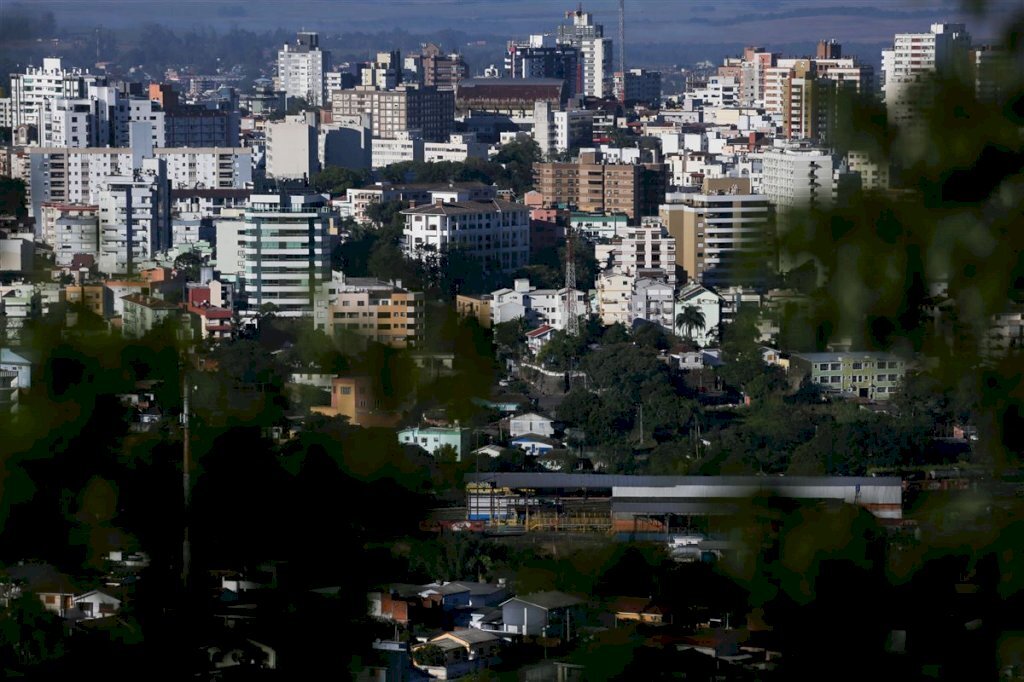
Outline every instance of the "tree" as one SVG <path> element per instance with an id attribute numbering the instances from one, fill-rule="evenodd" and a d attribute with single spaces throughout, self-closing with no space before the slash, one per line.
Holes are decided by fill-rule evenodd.
<path id="1" fill-rule="evenodd" d="M 199 251 L 193 249 L 185 252 L 176 257 L 173 264 L 173 268 L 178 271 L 185 277 L 186 281 L 193 282 L 199 281 L 200 277 L 200 269 L 204 264 L 204 260 Z"/>
<path id="2" fill-rule="evenodd" d="M 413 651 L 413 658 L 416 663 L 423 666 L 441 666 L 445 665 L 446 657 L 444 650 L 436 644 L 427 644 L 418 648 Z"/>
<path id="3" fill-rule="evenodd" d="M 675 324 L 678 329 L 685 329 L 685 335 L 687 339 L 692 341 L 692 333 L 694 329 L 704 330 L 706 323 L 704 312 L 696 306 L 691 305 L 686 307 L 675 317 Z"/>
<path id="4" fill-rule="evenodd" d="M 336 196 L 344 194 L 351 188 L 364 186 L 370 179 L 370 172 L 364 169 L 354 169 L 336 166 L 326 166 L 312 177 L 311 184 L 317 192 L 326 192 Z"/>
<path id="5" fill-rule="evenodd" d="M 433 455 L 437 462 L 454 463 L 459 460 L 459 454 L 456 448 L 450 444 L 443 444 L 434 450 Z"/>

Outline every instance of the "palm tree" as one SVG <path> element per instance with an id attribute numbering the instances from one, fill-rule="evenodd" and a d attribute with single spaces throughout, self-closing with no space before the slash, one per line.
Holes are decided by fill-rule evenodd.
<path id="1" fill-rule="evenodd" d="M 690 305 L 685 307 L 676 317 L 675 322 L 677 328 L 683 328 L 687 331 L 685 335 L 687 339 L 692 341 L 692 331 L 695 329 L 704 329 L 706 324 L 705 316 L 702 310 L 695 306 Z"/>

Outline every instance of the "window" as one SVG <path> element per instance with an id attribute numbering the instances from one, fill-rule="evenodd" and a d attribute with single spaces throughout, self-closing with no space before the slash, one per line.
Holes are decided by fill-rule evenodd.
<path id="1" fill-rule="evenodd" d="M 854 362 L 852 365 L 852 369 L 857 370 L 862 369 L 863 365 L 859 362 Z"/>
<path id="2" fill-rule="evenodd" d="M 46 595 L 45 598 L 45 603 L 47 604 L 51 604 L 51 605 L 56 603 L 56 597 L 53 595 Z"/>
<path id="3" fill-rule="evenodd" d="M 340 387 L 340 394 L 343 395 L 350 395 L 352 392 L 352 388 L 349 386 L 344 386 Z"/>
<path id="4" fill-rule="evenodd" d="M 831 363 L 831 370 L 834 371 L 839 371 L 841 367 L 840 363 Z"/>

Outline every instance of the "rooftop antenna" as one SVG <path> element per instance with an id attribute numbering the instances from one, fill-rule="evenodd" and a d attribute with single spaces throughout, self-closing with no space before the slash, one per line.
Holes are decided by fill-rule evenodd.
<path id="1" fill-rule="evenodd" d="M 624 86 L 626 68 L 625 55 L 624 22 L 624 6 L 625 0 L 619 0 L 619 63 L 620 69 L 623 74 L 623 84 Z"/>

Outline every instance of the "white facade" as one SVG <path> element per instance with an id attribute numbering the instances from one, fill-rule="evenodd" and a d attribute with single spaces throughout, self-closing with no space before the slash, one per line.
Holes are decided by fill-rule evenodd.
<path id="1" fill-rule="evenodd" d="M 139 262 L 150 258 L 159 250 L 168 248 L 170 236 L 168 190 L 164 163 L 155 159 L 146 159 L 139 171 L 127 176 L 113 176 L 106 178 L 99 196 L 99 271 L 109 274 L 134 272 Z"/>
<path id="2" fill-rule="evenodd" d="M 278 53 L 277 65 L 279 89 L 284 90 L 289 98 L 304 98 L 311 106 L 322 107 L 325 102 L 325 74 L 329 69 L 330 63 L 329 54 L 319 49 L 319 36 L 315 33 L 298 33 L 295 44 L 286 44 Z"/>
<path id="3" fill-rule="evenodd" d="M 436 202 L 430 205 L 407 209 L 402 212 L 405 217 L 404 250 L 408 256 L 423 260 L 452 249 L 460 249 L 481 263 L 486 271 L 512 271 L 529 264 L 529 212 L 524 205 L 500 200 L 480 201 Z"/>
<path id="4" fill-rule="evenodd" d="M 319 169 L 318 136 L 315 128 L 302 114 L 282 120 L 269 123 L 266 129 L 266 173 L 268 178 L 283 179 L 294 179 L 311 178 Z"/>
<path id="5" fill-rule="evenodd" d="M 631 311 L 633 287 L 635 278 L 631 276 L 610 272 L 599 276 L 596 281 L 598 314 L 604 326 L 618 323 L 628 326 L 631 322 Z"/>
<path id="6" fill-rule="evenodd" d="M 607 244 L 596 244 L 595 254 L 600 266 L 614 272 L 635 277 L 641 274 L 652 275 L 651 271 L 660 271 L 670 286 L 674 286 L 676 282 L 676 239 L 669 235 L 658 218 L 644 218 L 640 226 L 627 226 L 621 238 Z"/>
<path id="7" fill-rule="evenodd" d="M 488 158 L 489 144 L 478 142 L 475 133 L 456 133 L 451 135 L 448 142 L 424 142 L 423 147 L 423 160 L 428 163 L 443 162 L 451 162 L 462 163 L 470 159 L 484 159 Z"/>
<path id="8" fill-rule="evenodd" d="M 683 286 L 676 298 L 673 319 L 676 335 L 684 336 L 688 333 L 694 342 L 704 348 L 711 343 L 721 321 L 721 297 L 716 293 L 694 282 Z M 704 317 L 704 327 L 695 327 L 688 330 L 682 327 L 675 326 L 675 319 L 687 309 L 692 307 L 697 309 Z"/>
<path id="9" fill-rule="evenodd" d="M 403 162 L 422 162 L 424 158 L 424 152 L 425 144 L 420 134 L 416 131 L 399 132 L 395 138 L 374 138 L 371 143 L 372 153 L 371 167 L 375 169 Z"/>
<path id="10" fill-rule="evenodd" d="M 661 280 L 648 278 L 639 278 L 635 281 L 630 307 L 631 320 L 641 319 L 658 324 L 670 332 L 674 329 L 674 287 Z"/>
<path id="11" fill-rule="evenodd" d="M 75 608 L 81 611 L 86 619 L 102 618 L 116 614 L 120 608 L 121 600 L 97 589 L 74 597 L 73 601 Z"/>
<path id="12" fill-rule="evenodd" d="M 807 148 L 795 149 L 781 148 L 766 151 L 763 155 L 762 178 L 762 191 L 772 203 L 782 210 L 797 208 L 826 208 L 831 206 L 835 198 L 834 169 L 834 161 L 828 150 Z"/>
<path id="13" fill-rule="evenodd" d="M 548 437 L 552 437 L 554 433 L 553 420 L 536 413 L 528 413 L 510 418 L 509 425 L 509 435 L 513 438 L 529 434 L 533 434 Z"/>
<path id="14" fill-rule="evenodd" d="M 77 69 L 70 70 L 63 68 L 60 58 L 44 58 L 42 67 L 28 67 L 24 73 L 11 74 L 11 111 L 12 125 L 16 127 L 25 124 L 40 126 L 49 101 L 55 98 L 76 98 L 81 94 L 83 82 L 94 78 L 85 71 Z"/>
<path id="15" fill-rule="evenodd" d="M 145 156 L 127 148 L 41 148 L 31 149 L 29 178 L 32 212 L 41 231 L 44 220 L 43 204 L 51 202 L 97 204 L 108 177 L 130 177 L 146 161 Z M 252 185 L 251 150 L 244 148 L 198 148 L 161 148 L 152 150 L 152 157 L 164 162 L 168 182 L 171 189 L 243 189 Z"/>
<path id="16" fill-rule="evenodd" d="M 154 150 L 154 156 L 166 162 L 168 179 L 172 188 L 181 189 L 243 189 L 251 186 L 253 181 L 251 150 L 245 148 L 183 147 L 181 148 L 166 148 Z"/>
<path id="17" fill-rule="evenodd" d="M 253 194 L 246 209 L 240 244 L 244 254 L 244 269 L 242 275 L 242 286 L 245 314 L 250 317 L 257 315 L 264 304 L 275 305 L 276 315 L 286 317 L 313 316 L 315 290 L 330 277 L 325 196 L 315 194 L 299 195 Z"/>
<path id="18" fill-rule="evenodd" d="M 53 246 L 55 262 L 59 266 L 66 267 L 71 265 L 73 258 L 76 254 L 87 254 L 92 255 L 98 260 L 100 243 L 99 238 L 99 216 L 95 215 L 74 217 L 66 215 L 60 217 L 55 221 Z"/>
<path id="19" fill-rule="evenodd" d="M 928 33 L 915 33 L 895 34 L 893 49 L 882 51 L 882 92 L 891 122 L 898 125 L 912 122 L 916 119 L 915 108 L 922 103 L 915 101 L 914 85 L 922 82 L 931 74 L 941 75 L 950 73 L 960 60 L 966 61 L 970 47 L 970 37 L 963 24 L 937 24 L 932 24 Z"/>
<path id="20" fill-rule="evenodd" d="M 523 317 L 531 327 L 547 325 L 557 330 L 564 330 L 567 325 L 566 309 L 568 297 L 572 297 L 575 314 L 580 317 L 587 314 L 587 297 L 585 292 L 577 289 L 540 289 L 531 286 L 528 279 L 516 279 L 512 289 L 505 288 L 493 291 L 490 295 L 492 325 Z"/>

